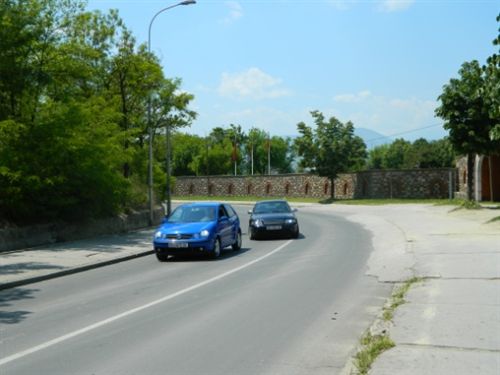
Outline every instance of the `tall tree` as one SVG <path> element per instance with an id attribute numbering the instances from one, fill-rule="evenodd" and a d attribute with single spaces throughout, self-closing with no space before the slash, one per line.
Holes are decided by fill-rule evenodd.
<path id="1" fill-rule="evenodd" d="M 440 140 L 427 141 L 426 139 L 420 138 L 411 143 L 402 139 L 397 139 L 392 143 L 378 146 L 370 150 L 367 165 L 369 169 L 386 169 L 390 168 L 397 169 L 424 168 L 441 168 L 452 167 L 455 158 L 455 154 L 451 145 L 448 139 L 444 138 Z"/>
<path id="2" fill-rule="evenodd" d="M 443 92 L 439 97 L 441 104 L 436 110 L 436 114 L 444 120 L 444 128 L 448 130 L 450 141 L 457 152 L 467 155 L 468 184 L 467 196 L 468 200 L 473 200 L 473 178 L 474 154 L 492 155 L 490 154 L 500 154 L 500 56 L 495 53 L 487 59 L 487 64 L 481 67 L 478 61 L 465 62 L 459 71 L 459 79 L 453 78 L 443 88 Z M 492 43 L 496 46 L 500 45 L 500 28 L 499 33 Z M 496 19 L 500 23 L 500 14 Z"/>
<path id="3" fill-rule="evenodd" d="M 332 117 L 327 121 L 322 113 L 318 111 L 312 111 L 311 114 L 317 128 L 313 129 L 302 122 L 297 125 L 301 137 L 296 138 L 295 143 L 297 149 L 298 155 L 302 157 L 301 165 L 316 172 L 321 176 L 328 177 L 333 188 L 335 178 L 341 173 L 358 170 L 364 165 L 366 156 L 366 146 L 361 138 L 354 134 L 354 126 L 351 122 L 343 123 L 334 117 Z M 334 199 L 334 190 L 332 187 L 331 192 L 331 198 Z"/>
<path id="4" fill-rule="evenodd" d="M 273 170 L 279 173 L 289 173 L 293 172 L 293 162 L 295 158 L 295 154 L 294 150 L 292 146 L 292 142 L 290 138 L 285 138 L 278 136 L 272 136 L 270 142 L 271 151 L 270 149 L 271 164 L 272 170 Z"/>
<path id="5" fill-rule="evenodd" d="M 436 114 L 444 120 L 444 128 L 449 131 L 449 138 L 456 152 L 467 155 L 468 175 L 468 187 L 467 196 L 468 200 L 473 200 L 473 170 L 475 154 L 488 154 L 493 151 L 500 149 L 497 142 L 491 140 L 490 134 L 498 120 L 492 117 L 484 95 L 485 81 L 484 71 L 475 59 L 474 61 L 464 63 L 459 71 L 460 79 L 452 79 L 443 88 L 443 92 L 439 97 L 441 104 L 436 110 Z"/>
<path id="6" fill-rule="evenodd" d="M 205 153 L 205 141 L 202 137 L 185 133 L 176 130 L 172 135 L 172 174 L 176 176 L 203 175 L 205 172 L 196 168 L 192 163 L 197 155 L 201 155 Z"/>
<path id="7" fill-rule="evenodd" d="M 494 141 L 500 141 L 500 52 L 499 50 L 495 53 L 487 59 L 487 63 L 484 68 L 486 84 L 485 94 L 486 96 L 486 102 L 489 109 L 490 117 L 495 120 L 495 122 L 490 132 L 490 138 Z M 497 36 L 493 41 L 494 46 L 500 46 L 500 28 L 499 26 Z M 500 24 L 500 13 L 496 19 Z"/>
<path id="8" fill-rule="evenodd" d="M 370 150 L 368 154 L 368 158 L 367 165 L 369 169 L 384 169 L 386 164 L 386 155 L 388 151 L 389 147 L 389 145 L 385 144 L 374 147 Z"/>
<path id="9" fill-rule="evenodd" d="M 405 168 L 405 158 L 408 154 L 408 153 L 411 148 L 411 143 L 401 138 L 397 139 L 390 144 L 387 150 L 385 157 L 385 161 L 382 166 L 387 169 L 398 169 Z"/>
<path id="10" fill-rule="evenodd" d="M 136 47 L 134 39 L 114 10 L 106 14 L 84 11 L 84 1 L 76 0 L 0 0 L 0 215 L 10 220 L 24 221 L 112 215 L 127 207 L 134 207 L 145 201 L 146 163 L 148 159 L 143 146 L 147 134 L 146 107 L 148 97 L 152 96 L 153 120 L 156 134 L 161 134 L 167 123 L 172 129 L 188 125 L 196 114 L 187 108 L 193 96 L 180 90 L 180 80 L 164 78 L 158 58 L 147 52 L 144 45 Z M 165 180 L 160 165 L 164 165 L 165 152 L 154 165 L 155 181 Z"/>

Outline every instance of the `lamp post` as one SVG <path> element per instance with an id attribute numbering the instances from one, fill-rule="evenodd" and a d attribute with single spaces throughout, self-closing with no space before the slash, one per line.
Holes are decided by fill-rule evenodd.
<path id="1" fill-rule="evenodd" d="M 149 147 L 149 153 L 148 160 L 149 158 L 148 173 L 148 189 L 149 211 L 149 225 L 152 226 L 153 224 L 153 180 L 153 130 L 151 122 L 151 92 L 148 98 L 147 121 L 148 125 Z M 151 53 L 151 33 L 152 25 L 157 16 L 163 12 L 172 8 L 182 5 L 189 5 L 197 3 L 195 0 L 186 0 L 170 6 L 164 8 L 158 11 L 152 18 L 149 24 L 148 33 L 148 53 Z M 167 193 L 168 207 L 170 207 L 170 200 L 169 187 L 167 187 Z M 170 183 L 170 172 L 167 166 L 167 183 Z M 167 151 L 167 157 L 169 157 L 169 151 Z"/>

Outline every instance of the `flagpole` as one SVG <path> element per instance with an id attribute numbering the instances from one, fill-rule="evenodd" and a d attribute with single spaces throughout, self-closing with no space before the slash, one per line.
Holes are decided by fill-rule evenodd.
<path id="1" fill-rule="evenodd" d="M 270 156 L 270 150 L 271 146 L 270 137 L 270 133 L 268 133 L 268 175 L 272 174 L 271 173 Z"/>
<path id="2" fill-rule="evenodd" d="M 253 152 L 254 154 L 254 146 L 252 142 L 251 147 L 251 174 L 253 177 L 254 171 L 254 157 Z"/>

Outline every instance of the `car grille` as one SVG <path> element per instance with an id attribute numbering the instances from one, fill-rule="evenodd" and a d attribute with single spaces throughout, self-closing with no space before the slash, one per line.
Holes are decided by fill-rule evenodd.
<path id="1" fill-rule="evenodd" d="M 167 234 L 165 237 L 168 239 L 190 239 L 194 236 L 191 234 Z"/>
<path id="2" fill-rule="evenodd" d="M 268 225 L 281 225 L 285 222 L 284 221 L 283 219 L 267 219 L 262 221 L 265 223 L 263 224 Z"/>

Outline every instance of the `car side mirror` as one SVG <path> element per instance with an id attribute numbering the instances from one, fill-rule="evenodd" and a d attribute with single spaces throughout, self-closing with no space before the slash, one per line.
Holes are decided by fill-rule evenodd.
<path id="1" fill-rule="evenodd" d="M 293 208 L 292 211 L 292 212 L 296 212 L 299 210 L 297 208 Z"/>
<path id="2" fill-rule="evenodd" d="M 163 224 L 167 222 L 168 220 L 168 216 L 166 216 L 161 220 L 161 224 Z"/>
<path id="3" fill-rule="evenodd" d="M 228 216 L 223 216 L 219 218 L 219 221 L 227 221 L 229 219 Z"/>

